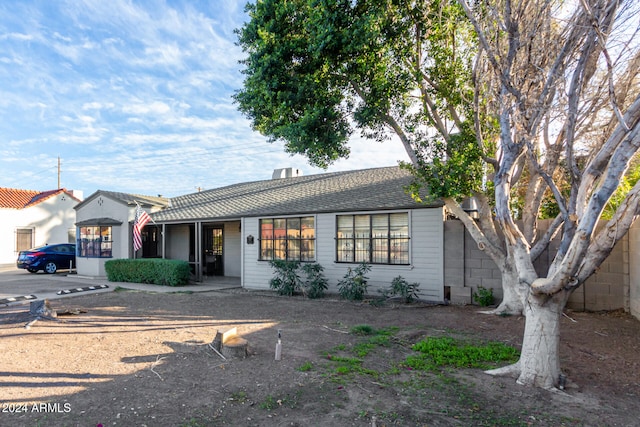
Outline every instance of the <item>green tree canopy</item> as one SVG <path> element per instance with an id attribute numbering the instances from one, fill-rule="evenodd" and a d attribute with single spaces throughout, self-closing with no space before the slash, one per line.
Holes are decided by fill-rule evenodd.
<path id="1" fill-rule="evenodd" d="M 432 199 L 446 196 L 463 197 L 480 190 L 483 172 L 481 159 L 482 153 L 475 136 L 471 66 L 476 50 L 474 34 L 462 8 L 455 2 L 422 0 L 414 2 L 383 0 L 352 1 L 348 0 L 263 0 L 247 6 L 251 20 L 239 31 L 239 42 L 247 54 L 244 87 L 234 96 L 241 110 L 251 121 L 254 128 L 271 139 L 284 141 L 288 152 L 306 155 L 314 166 L 326 167 L 334 161 L 349 154 L 348 139 L 356 131 L 369 138 L 384 141 L 392 135 L 400 138 L 411 160 L 410 166 L 419 178 L 413 190 L 416 195 L 425 184 Z"/>

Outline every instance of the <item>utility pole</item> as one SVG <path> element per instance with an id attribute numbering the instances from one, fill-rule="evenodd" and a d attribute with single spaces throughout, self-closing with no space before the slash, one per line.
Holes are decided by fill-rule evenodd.
<path id="1" fill-rule="evenodd" d="M 58 157 L 58 165 L 57 169 L 58 171 L 57 176 L 58 180 L 57 189 L 60 189 L 61 187 L 61 160 L 59 156 Z"/>

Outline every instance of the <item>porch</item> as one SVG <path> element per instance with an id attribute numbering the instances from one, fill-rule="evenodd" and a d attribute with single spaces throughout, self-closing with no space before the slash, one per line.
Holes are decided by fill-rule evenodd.
<path id="1" fill-rule="evenodd" d="M 193 286 L 201 287 L 205 287 L 209 290 L 223 290 L 230 289 L 241 288 L 241 277 L 221 276 L 203 276 L 201 281 L 195 282 Z"/>

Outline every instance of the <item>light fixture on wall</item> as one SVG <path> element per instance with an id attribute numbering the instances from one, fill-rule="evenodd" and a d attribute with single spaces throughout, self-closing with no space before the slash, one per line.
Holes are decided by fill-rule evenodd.
<path id="1" fill-rule="evenodd" d="M 254 236 L 250 235 L 248 235 L 246 239 L 247 244 L 251 245 L 254 244 Z"/>

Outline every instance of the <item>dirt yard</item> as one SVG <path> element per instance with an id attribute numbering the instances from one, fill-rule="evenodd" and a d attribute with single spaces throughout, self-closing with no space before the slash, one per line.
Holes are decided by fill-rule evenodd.
<path id="1" fill-rule="evenodd" d="M 30 319 L 27 305 L 0 308 L 0 351 L 2 380 L 0 386 L 0 426 L 336 426 L 496 426 L 640 426 L 640 321 L 623 313 L 569 313 L 562 319 L 561 365 L 568 378 L 566 392 L 550 392 L 518 386 L 512 378 L 493 378 L 476 369 L 444 369 L 435 373 L 408 369 L 401 363 L 413 352 L 410 345 L 428 336 L 450 336 L 465 340 L 498 341 L 520 348 L 524 318 L 478 315 L 478 307 L 352 303 L 332 297 L 316 300 L 240 291 L 162 294 L 124 291 L 80 296 L 50 301 L 59 314 L 58 321 L 40 320 L 25 328 Z M 249 344 L 248 357 L 222 359 L 210 346 L 216 331 L 236 327 Z M 391 343 L 372 347 L 364 357 L 353 354 L 366 337 L 348 332 L 359 324 L 392 331 Z M 274 358 L 278 329 L 282 334 L 282 359 Z M 338 355 L 357 367 L 352 370 L 337 367 Z"/>

